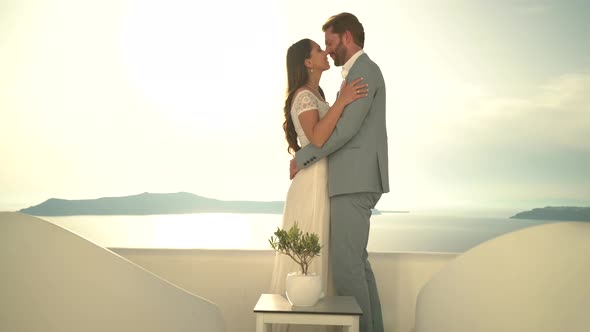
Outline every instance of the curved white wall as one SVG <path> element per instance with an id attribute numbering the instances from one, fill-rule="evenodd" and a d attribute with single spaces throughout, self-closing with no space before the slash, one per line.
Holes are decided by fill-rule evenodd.
<path id="1" fill-rule="evenodd" d="M 141 331 L 202 332 L 225 331 L 224 320 L 218 307 L 211 302 L 187 292 L 120 256 L 51 223 L 21 213 L 0 212 L 0 331 L 14 332 L 35 331 L 75 332 L 82 331 Z"/>
<path id="2" fill-rule="evenodd" d="M 416 332 L 484 332 L 488 331 L 541 332 L 557 331 L 580 332 L 590 330 L 590 223 L 580 222 L 560 222 L 532 227 L 509 233 L 484 243 L 468 251 L 446 266 L 425 285 L 418 296 L 416 311 Z"/>

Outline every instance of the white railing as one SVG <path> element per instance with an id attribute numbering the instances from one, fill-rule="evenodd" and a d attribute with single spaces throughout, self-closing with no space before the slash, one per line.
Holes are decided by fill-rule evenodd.
<path id="1" fill-rule="evenodd" d="M 275 251 L 267 250 L 254 251 L 242 250 L 202 250 L 180 249 L 112 249 L 117 253 L 185 289 L 209 299 L 217 304 L 223 313 L 226 323 L 228 332 L 255 331 L 255 316 L 252 310 L 261 293 L 268 292 Z M 383 310 L 385 329 L 389 332 L 410 332 L 414 325 L 414 310 L 418 293 L 422 286 L 437 272 L 457 256 L 456 254 L 416 253 L 370 253 L 370 260 L 377 279 Z"/>

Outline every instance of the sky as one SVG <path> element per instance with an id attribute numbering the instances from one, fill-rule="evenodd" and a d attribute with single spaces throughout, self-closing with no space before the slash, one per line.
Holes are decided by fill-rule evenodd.
<path id="1" fill-rule="evenodd" d="M 385 194 L 376 207 L 383 210 L 508 209 L 524 210 L 549 205 L 590 206 L 590 47 L 588 41 L 590 1 L 518 1 L 450 0 L 278 1 L 264 0 L 208 2 L 206 9 L 200 2 L 175 0 L 157 1 L 1 0 L 0 11 L 0 210 L 16 210 L 38 204 L 50 198 L 79 199 L 132 195 L 147 192 L 188 192 L 207 197 L 231 200 L 284 200 L 289 185 L 288 170 L 290 158 L 281 125 L 286 82 L 285 59 L 287 47 L 302 38 L 310 38 L 323 45 L 322 25 L 329 16 L 345 11 L 354 13 L 364 25 L 366 36 L 365 51 L 381 68 L 386 81 L 391 193 Z M 333 66 L 320 80 L 329 102 L 333 102 L 340 84 L 340 69 Z"/>

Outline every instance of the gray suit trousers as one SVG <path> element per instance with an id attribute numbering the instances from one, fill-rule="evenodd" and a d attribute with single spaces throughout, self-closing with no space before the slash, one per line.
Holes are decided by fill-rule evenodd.
<path id="1" fill-rule="evenodd" d="M 330 250 L 334 284 L 338 295 L 345 296 L 355 296 L 364 314 L 360 317 L 360 332 L 383 332 L 383 321 L 380 302 L 375 279 L 368 257 L 367 247 L 369 235 L 371 210 L 376 205 L 382 194 L 380 193 L 363 192 L 331 196 L 330 201 L 331 206 L 330 237 Z"/>

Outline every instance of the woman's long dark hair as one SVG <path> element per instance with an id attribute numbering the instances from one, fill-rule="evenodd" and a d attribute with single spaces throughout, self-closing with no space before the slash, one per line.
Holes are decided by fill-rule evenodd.
<path id="1" fill-rule="evenodd" d="M 312 42 L 310 39 L 302 39 L 289 47 L 286 58 L 287 76 L 287 88 L 284 111 L 285 120 L 283 124 L 283 127 L 288 145 L 288 153 L 293 154 L 301 148 L 298 143 L 297 134 L 295 130 L 290 110 L 292 101 L 296 91 L 306 84 L 309 79 L 309 75 L 303 61 L 307 59 L 311 56 Z M 321 96 L 325 98 L 323 91 L 320 87 L 319 90 Z"/>

